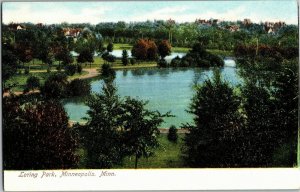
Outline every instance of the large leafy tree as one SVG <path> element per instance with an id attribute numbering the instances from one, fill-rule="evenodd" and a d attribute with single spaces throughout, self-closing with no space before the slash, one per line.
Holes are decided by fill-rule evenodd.
<path id="1" fill-rule="evenodd" d="M 161 59 L 163 59 L 167 56 L 171 54 L 171 47 L 170 43 L 166 40 L 161 41 L 158 45 L 158 54 L 160 55 Z"/>
<path id="2" fill-rule="evenodd" d="M 122 131 L 120 125 L 121 102 L 119 97 L 116 92 L 117 91 L 112 81 L 106 81 L 102 88 L 102 92 L 91 96 L 87 103 L 90 109 L 88 111 L 89 119 L 88 117 L 86 125 L 81 127 L 80 131 L 83 144 L 86 151 L 86 158 L 87 156 L 86 167 L 89 168 L 110 168 L 114 165 L 121 163 L 124 156 L 123 149 L 123 145 L 121 141 L 122 135 Z"/>
<path id="3" fill-rule="evenodd" d="M 238 110 L 240 103 L 240 99 L 234 94 L 233 90 L 226 81 L 225 83 L 221 78 L 219 70 L 215 71 L 212 80 L 208 79 L 199 87 L 198 87 L 188 112 L 194 115 L 194 125 L 188 124 L 182 126 L 188 128 L 189 132 L 184 139 L 185 143 L 183 152 L 185 161 L 190 167 L 233 167 L 238 165 L 238 155 L 235 150 L 239 147 L 235 142 L 235 134 L 237 136 L 242 123 Z"/>
<path id="4" fill-rule="evenodd" d="M 16 97 L 5 97 L 3 101 L 3 107 L 6 112 L 3 117 L 4 120 L 3 125 L 4 142 L 3 140 L 4 150 L 4 169 L 16 170 L 47 169 L 61 169 L 74 168 L 77 166 L 78 158 L 76 152 L 78 145 L 78 140 L 74 130 L 68 127 L 68 117 L 63 107 L 60 103 L 53 101 L 47 101 L 27 103 L 22 106 L 21 105 Z"/>
<path id="5" fill-rule="evenodd" d="M 168 114 L 163 115 L 156 111 L 150 111 L 145 108 L 147 102 L 145 102 L 130 98 L 127 98 L 122 106 L 124 113 L 122 116 L 123 120 L 124 132 L 123 136 L 126 149 L 126 154 L 135 156 L 135 169 L 138 165 L 138 159 L 142 157 L 146 157 L 146 158 L 150 156 L 154 153 L 153 149 L 159 146 L 157 138 L 159 131 L 158 127 L 163 121 L 163 117 L 168 116 Z"/>

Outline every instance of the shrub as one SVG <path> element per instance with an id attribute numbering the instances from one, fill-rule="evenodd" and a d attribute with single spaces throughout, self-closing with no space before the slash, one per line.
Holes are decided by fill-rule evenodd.
<path id="1" fill-rule="evenodd" d="M 75 65 L 69 65 L 65 66 L 65 73 L 70 76 L 73 76 L 76 72 L 77 69 L 78 71 L 78 67 Z"/>
<path id="2" fill-rule="evenodd" d="M 79 63 L 77 66 L 77 73 L 81 74 L 82 70 L 82 67 Z"/>
<path id="3" fill-rule="evenodd" d="M 27 66 L 24 71 L 24 74 L 29 74 L 29 68 Z"/>
<path id="4" fill-rule="evenodd" d="M 70 82 L 68 86 L 68 90 L 69 96 L 85 96 L 90 94 L 91 88 L 90 84 L 87 81 L 79 79 L 74 79 L 74 80 Z"/>
<path id="5" fill-rule="evenodd" d="M 130 60 L 130 64 L 132 65 L 136 64 L 136 59 L 132 58 Z"/>
<path id="6" fill-rule="evenodd" d="M 104 77 L 112 77 L 114 78 L 116 74 L 115 70 L 111 68 L 112 67 L 108 64 L 103 64 L 101 68 L 103 78 Z"/>
<path id="7" fill-rule="evenodd" d="M 165 68 L 169 65 L 168 64 L 165 59 L 160 59 L 157 63 L 159 67 L 161 67 Z"/>
<path id="8" fill-rule="evenodd" d="M 170 66 L 173 67 L 180 67 L 181 60 L 177 55 L 175 58 L 171 60 Z"/>
<path id="9" fill-rule="evenodd" d="M 51 75 L 50 75 L 47 80 L 46 80 L 44 85 L 41 89 L 42 95 L 43 95 L 47 98 L 57 99 L 62 98 L 66 96 L 66 92 L 68 83 L 67 79 L 67 75 L 63 73 L 56 73 Z"/>
<path id="10" fill-rule="evenodd" d="M 169 129 L 168 136 L 167 136 L 169 141 L 173 142 L 177 142 L 178 138 L 177 129 L 173 124 Z"/>
<path id="11" fill-rule="evenodd" d="M 34 76 L 31 76 L 27 79 L 26 84 L 26 88 L 29 92 L 29 90 L 33 90 L 39 88 L 40 86 L 40 82 L 39 78 Z"/>

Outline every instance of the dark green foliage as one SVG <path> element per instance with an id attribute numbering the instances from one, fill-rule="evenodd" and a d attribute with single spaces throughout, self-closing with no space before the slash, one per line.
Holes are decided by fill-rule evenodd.
<path id="1" fill-rule="evenodd" d="M 103 64 L 101 67 L 101 73 L 102 71 L 101 75 L 105 78 L 109 78 L 110 77 L 115 78 L 116 73 L 114 69 L 113 70 L 109 64 Z"/>
<path id="2" fill-rule="evenodd" d="M 79 68 L 78 67 L 77 65 L 68 64 L 70 65 L 66 65 L 65 68 L 65 73 L 70 76 L 72 76 L 77 72 L 75 71 Z"/>
<path id="3" fill-rule="evenodd" d="M 158 45 L 157 50 L 158 48 L 158 54 L 160 55 L 161 59 L 162 59 L 171 54 L 171 48 L 172 48 L 170 44 L 167 40 L 165 40 L 161 41 Z"/>
<path id="4" fill-rule="evenodd" d="M 163 117 L 169 116 L 166 114 L 162 115 L 157 111 L 150 111 L 145 108 L 147 102 L 145 102 L 134 99 L 128 97 L 125 101 L 122 106 L 122 110 L 124 110 L 122 117 L 124 129 L 124 135 L 123 135 L 125 146 L 125 150 L 127 155 L 135 155 L 136 159 L 135 160 L 135 168 L 137 168 L 138 163 L 138 159 L 142 157 L 148 157 L 153 155 L 153 149 L 159 146 L 159 142 L 158 144 L 157 138 L 159 131 L 158 127 L 163 121 Z"/>
<path id="5" fill-rule="evenodd" d="M 249 81 L 242 89 L 242 95 L 244 99 L 243 105 L 247 119 L 246 120 L 246 125 L 242 132 L 243 132 L 244 147 L 243 150 L 243 162 L 244 166 L 249 167 L 266 167 L 271 165 L 274 150 L 278 145 L 279 134 L 276 130 L 277 121 L 274 115 L 275 106 L 270 94 L 267 89 L 261 86 L 255 84 Z"/>
<path id="6" fill-rule="evenodd" d="M 122 63 L 125 67 L 127 65 L 129 61 L 128 60 L 128 54 L 127 50 L 123 50 L 122 53 Z"/>
<path id="7" fill-rule="evenodd" d="M 28 103 L 21 107 L 21 106 L 17 98 L 13 97 L 5 97 L 3 100 L 3 108 L 6 112 L 3 115 L 3 130 L 4 138 L 3 143 L 4 147 L 3 156 L 4 169 L 9 170 L 24 170 L 55 169 L 62 169 L 75 168 L 78 161 L 78 157 L 76 154 L 76 150 L 78 146 L 78 140 L 77 136 L 72 129 L 68 127 L 68 117 L 63 107 L 60 103 L 52 101 L 45 101 L 34 103 Z"/>
<path id="8" fill-rule="evenodd" d="M 191 104 L 188 112 L 194 114 L 194 125 L 187 124 L 182 126 L 189 129 L 190 133 L 186 134 L 185 140 L 185 146 L 183 150 L 184 157 L 186 164 L 192 167 L 232 167 L 237 166 L 239 155 L 235 151 L 235 149 L 241 146 L 235 145 L 235 135 L 237 134 L 242 123 L 238 112 L 238 108 L 240 104 L 240 99 L 233 93 L 233 89 L 225 82 L 221 80 L 220 71 L 218 70 L 214 72 L 213 80 L 206 80 L 197 90 Z"/>
<path id="9" fill-rule="evenodd" d="M 279 73 L 277 77 L 274 85 L 275 89 L 274 98 L 275 96 L 276 112 L 276 118 L 281 120 L 278 122 L 278 133 L 280 133 L 280 137 L 279 139 L 280 143 L 285 143 L 282 145 L 289 149 L 288 154 L 284 149 L 277 151 L 277 155 L 282 156 L 282 161 L 280 165 L 288 166 L 290 167 L 296 165 L 297 149 L 297 143 L 298 137 L 297 139 L 298 121 L 298 103 L 299 99 L 298 84 L 298 62 L 294 61 L 283 69 L 281 73 Z"/>
<path id="10" fill-rule="evenodd" d="M 4 82 L 8 79 L 15 74 L 16 74 L 18 65 L 17 62 L 18 62 L 17 57 L 14 52 L 13 47 L 8 45 L 3 45 L 2 48 L 2 78 Z"/>
<path id="11" fill-rule="evenodd" d="M 77 73 L 81 74 L 82 72 L 82 66 L 79 64 L 77 64 Z"/>
<path id="12" fill-rule="evenodd" d="M 51 74 L 45 82 L 44 86 L 41 88 L 41 92 L 44 97 L 49 98 L 57 99 L 65 97 L 67 93 L 67 87 L 68 83 L 67 79 L 67 75 L 63 73 L 54 73 L 56 74 Z"/>
<path id="13" fill-rule="evenodd" d="M 78 57 L 77 60 L 78 63 L 86 63 L 86 62 L 90 63 L 94 62 L 93 55 L 93 51 L 87 48 L 83 49 L 82 48 L 81 52 L 80 52 Z"/>
<path id="14" fill-rule="evenodd" d="M 112 52 L 113 50 L 113 43 L 110 42 L 107 46 L 107 52 Z"/>
<path id="15" fill-rule="evenodd" d="M 91 85 L 87 81 L 79 79 L 75 79 L 71 81 L 68 85 L 68 95 L 71 96 L 85 96 L 90 94 L 91 89 Z"/>
<path id="16" fill-rule="evenodd" d="M 210 53 L 206 51 L 203 47 L 201 43 L 195 43 L 191 51 L 188 52 L 185 56 L 180 59 L 179 57 L 174 58 L 171 62 L 170 66 L 173 67 L 220 67 L 224 66 L 224 62 L 223 59 L 216 55 Z"/>
<path id="17" fill-rule="evenodd" d="M 159 67 L 166 68 L 168 65 L 167 61 L 164 59 L 160 59 L 160 61 L 159 59 L 157 63 Z"/>
<path id="18" fill-rule="evenodd" d="M 86 150 L 86 154 L 87 160 L 86 168 L 110 168 L 116 164 L 120 164 L 124 155 L 123 152 L 124 147 L 121 141 L 120 119 L 121 109 L 121 102 L 118 95 L 116 93 L 116 89 L 111 81 L 103 85 L 102 91 L 100 94 L 92 95 L 86 104 L 91 108 L 87 112 L 89 116 L 88 121 L 86 125 L 80 128 L 81 136 L 82 141 Z"/>
<path id="19" fill-rule="evenodd" d="M 130 64 L 133 65 L 136 63 L 136 60 L 133 58 L 130 59 Z"/>
<path id="20" fill-rule="evenodd" d="M 177 129 L 173 124 L 169 129 L 168 136 L 167 136 L 169 141 L 175 142 L 176 143 L 178 139 Z"/>
<path id="21" fill-rule="evenodd" d="M 26 84 L 26 89 L 28 90 L 32 90 L 36 89 L 40 87 L 40 82 L 39 78 L 34 76 L 31 76 L 27 79 Z"/>
<path id="22" fill-rule="evenodd" d="M 175 58 L 171 60 L 170 67 L 180 67 L 181 63 L 181 59 L 177 56 Z"/>

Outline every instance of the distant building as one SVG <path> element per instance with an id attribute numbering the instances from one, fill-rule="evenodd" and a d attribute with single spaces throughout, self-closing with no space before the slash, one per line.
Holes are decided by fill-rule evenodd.
<path id="1" fill-rule="evenodd" d="M 279 31 L 282 27 L 286 26 L 286 23 L 281 21 L 277 22 L 270 22 L 266 21 L 264 24 L 264 30 L 268 33 L 275 33 Z"/>
<path id="2" fill-rule="evenodd" d="M 244 19 L 243 24 L 243 25 L 248 26 L 252 24 L 251 20 L 249 19 Z"/>
<path id="3" fill-rule="evenodd" d="M 81 34 L 82 30 L 83 29 L 78 28 L 72 29 L 74 28 L 64 28 L 63 31 L 65 36 L 67 37 L 71 37 L 76 38 Z"/>
<path id="4" fill-rule="evenodd" d="M 12 31 L 19 30 L 26 30 L 26 26 L 22 25 L 23 24 L 10 23 L 8 26 L 9 30 L 14 30 Z"/>
<path id="5" fill-rule="evenodd" d="M 231 32 L 235 32 L 240 30 L 240 27 L 236 25 L 230 25 L 225 28 Z"/>

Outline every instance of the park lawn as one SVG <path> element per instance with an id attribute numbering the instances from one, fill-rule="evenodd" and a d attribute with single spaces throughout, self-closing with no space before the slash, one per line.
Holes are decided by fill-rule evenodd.
<path id="1" fill-rule="evenodd" d="M 113 44 L 113 49 L 116 50 L 131 50 L 133 46 L 129 44 L 124 44 L 117 43 Z"/>
<path id="2" fill-rule="evenodd" d="M 183 47 L 172 47 L 172 52 L 178 52 L 187 53 L 190 49 L 191 51 L 191 48 Z"/>
<path id="3" fill-rule="evenodd" d="M 40 80 L 40 84 L 43 84 L 49 75 L 49 73 L 43 72 L 45 73 L 40 72 L 36 73 L 22 74 L 17 74 L 12 77 L 6 81 L 7 86 L 8 84 L 13 85 L 11 84 L 16 84 L 16 86 L 12 88 L 12 91 L 23 91 L 25 87 L 27 79 L 31 76 L 35 76 L 39 78 Z"/>
<path id="4" fill-rule="evenodd" d="M 183 168 L 184 166 L 183 161 L 181 158 L 181 148 L 183 144 L 183 140 L 184 134 L 178 134 L 179 138 L 177 143 L 170 142 L 167 138 L 167 134 L 160 134 L 158 140 L 160 144 L 160 145 L 156 150 L 155 148 L 155 152 L 154 156 L 148 158 L 140 158 L 138 162 L 138 169 L 149 168 Z M 112 168 L 114 169 L 134 169 L 135 163 L 135 157 L 133 156 L 131 157 L 126 157 L 124 160 L 123 165 L 118 165 L 116 166 Z M 77 151 L 77 153 L 80 157 L 80 162 L 79 160 L 78 168 L 82 169 L 86 169 L 85 164 L 86 161 L 85 152 L 83 148 L 82 148 Z"/>
<path id="5" fill-rule="evenodd" d="M 213 54 L 218 55 L 223 57 L 230 56 L 228 57 L 233 57 L 234 55 L 233 51 L 227 51 L 216 49 L 207 49 L 207 51 Z"/>
<path id="6" fill-rule="evenodd" d="M 183 161 L 181 158 L 181 149 L 183 144 L 183 140 L 184 134 L 178 134 L 179 138 L 177 143 L 170 142 L 167 138 L 167 134 L 160 134 L 158 140 L 160 144 L 160 148 L 159 146 L 155 151 L 155 152 L 154 156 L 147 158 L 140 158 L 138 162 L 138 167 L 139 169 L 146 168 L 183 168 L 184 166 Z M 131 157 L 126 157 L 124 161 L 123 165 L 114 167 L 115 168 L 125 168 L 134 169 L 135 163 L 135 157 L 133 156 Z"/>
<path id="7" fill-rule="evenodd" d="M 31 76 L 35 76 L 39 78 L 41 86 L 42 85 L 43 85 L 45 81 L 48 77 L 51 74 L 55 73 L 55 71 L 50 72 L 52 73 L 48 73 L 46 71 L 42 72 L 40 71 L 38 72 L 31 72 L 28 74 L 23 74 L 25 73 L 19 74 L 17 74 L 12 77 L 8 80 L 7 79 L 6 85 L 11 84 L 9 85 L 15 84 L 16 86 L 12 88 L 12 91 L 17 92 L 23 91 L 25 87 L 27 79 Z M 69 76 L 68 80 L 72 80 L 81 76 L 88 74 L 88 72 L 84 71 L 83 70 L 81 74 L 79 74 L 77 73 L 72 76 Z"/>

